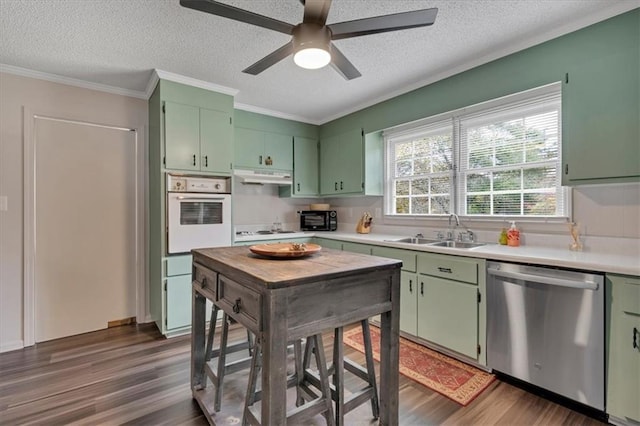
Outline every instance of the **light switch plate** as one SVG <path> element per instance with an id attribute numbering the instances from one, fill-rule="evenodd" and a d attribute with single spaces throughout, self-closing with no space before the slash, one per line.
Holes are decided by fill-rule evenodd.
<path id="1" fill-rule="evenodd" d="M 6 196 L 0 196 L 0 211 L 7 211 L 8 209 L 8 197 Z"/>

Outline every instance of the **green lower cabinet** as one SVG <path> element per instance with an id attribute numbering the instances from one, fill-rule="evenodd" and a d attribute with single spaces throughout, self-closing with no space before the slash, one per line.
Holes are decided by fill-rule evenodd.
<path id="1" fill-rule="evenodd" d="M 418 286 L 417 321 L 417 337 L 475 360 L 481 364 L 486 364 L 486 357 L 484 348 L 486 339 L 486 303 L 483 296 L 486 287 L 485 260 L 420 252 L 417 257 Z"/>
<path id="2" fill-rule="evenodd" d="M 416 252 L 408 250 L 373 246 L 371 255 L 394 259 L 402 261 L 400 299 L 400 330 L 404 333 L 414 336 L 417 336 L 417 314 L 418 277 L 416 273 Z"/>
<path id="3" fill-rule="evenodd" d="M 192 265 L 192 255 L 180 255 L 166 258 L 166 265 L 165 274 L 166 278 L 165 313 L 165 326 L 162 334 L 169 335 L 174 334 L 191 326 L 191 317 L 192 277 L 191 273 Z"/>
<path id="4" fill-rule="evenodd" d="M 401 271 L 400 307 L 400 330 L 411 335 L 417 335 L 417 323 L 418 301 L 417 297 L 418 293 L 418 287 L 417 274 L 405 271 Z"/>
<path id="5" fill-rule="evenodd" d="M 166 326 L 168 331 L 183 327 L 187 327 L 191 325 L 191 274 L 167 278 L 167 296 L 166 319 Z"/>
<path id="6" fill-rule="evenodd" d="M 338 250 L 342 250 L 342 246 L 343 244 L 341 241 L 335 240 L 316 237 L 315 236 L 311 242 L 319 245 L 324 248 L 334 249 Z"/>
<path id="7" fill-rule="evenodd" d="M 371 255 L 371 246 L 369 245 L 358 243 L 347 242 L 343 242 L 342 245 L 342 250 L 345 251 L 356 253 L 366 254 Z"/>
<path id="8" fill-rule="evenodd" d="M 429 276 L 419 275 L 417 336 L 428 341 L 475 359 L 477 355 L 478 316 L 477 301 L 477 287 L 468 284 Z"/>
<path id="9" fill-rule="evenodd" d="M 629 424 L 640 424 L 640 278 L 614 275 L 607 275 L 607 308 L 609 312 L 607 318 L 608 348 L 607 355 L 607 393 L 606 404 L 608 414 Z"/>

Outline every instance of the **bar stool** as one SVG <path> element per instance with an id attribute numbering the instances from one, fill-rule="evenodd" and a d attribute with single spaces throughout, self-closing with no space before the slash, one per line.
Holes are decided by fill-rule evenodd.
<path id="1" fill-rule="evenodd" d="M 220 309 L 214 305 L 212 310 L 205 352 L 205 382 L 207 376 L 214 386 L 214 411 L 219 412 L 221 404 L 223 381 L 226 374 L 230 374 L 248 368 L 251 362 L 252 348 L 252 340 L 250 331 L 247 329 L 247 341 L 242 341 L 229 345 L 228 341 L 229 321 L 230 319 L 224 311 L 221 320 L 221 331 L 219 348 L 213 349 L 213 347 L 216 331 L 218 316 Z M 227 355 L 243 350 L 248 350 L 249 356 L 229 363 L 227 363 Z M 208 363 L 217 356 L 218 362 L 216 372 Z"/>
<path id="2" fill-rule="evenodd" d="M 287 380 L 287 388 L 296 387 L 296 408 L 287 412 L 287 424 L 302 424 L 306 420 L 320 414 L 324 415 L 327 425 L 334 426 L 335 422 L 329 382 L 329 375 L 326 365 L 321 333 L 306 338 L 306 346 L 310 344 L 319 349 L 314 352 L 318 368 L 317 387 L 322 395 L 316 395 L 308 386 L 308 375 L 303 367 L 302 350 L 302 344 L 300 340 L 293 341 L 295 371 Z M 248 385 L 243 413 L 242 425 L 260 425 L 259 421 L 250 409 L 253 404 L 261 399 L 262 393 L 256 390 L 257 381 L 262 364 L 262 340 L 256 336 L 251 362 Z M 307 353 L 305 349 L 305 357 Z"/>
<path id="3" fill-rule="evenodd" d="M 344 415 L 366 402 L 370 400 L 373 418 L 378 420 L 379 414 L 379 401 L 377 388 L 369 322 L 365 319 L 360 322 L 363 335 L 366 369 L 344 356 L 343 339 L 343 327 L 334 329 L 333 363 L 328 370 L 333 376 L 333 385 L 331 385 L 331 395 L 335 405 L 336 422 L 338 426 L 344 425 Z M 344 369 L 355 375 L 366 383 L 364 387 L 351 393 L 350 397 L 345 401 L 344 380 Z M 311 376 L 309 381 L 316 387 L 320 386 L 318 380 L 307 371 L 309 366 L 311 351 L 316 352 L 316 348 L 308 343 L 305 349 L 305 354 L 303 364 L 306 373 Z"/>

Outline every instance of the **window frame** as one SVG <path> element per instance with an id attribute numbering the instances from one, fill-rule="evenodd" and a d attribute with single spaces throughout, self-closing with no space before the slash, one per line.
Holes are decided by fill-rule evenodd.
<path id="1" fill-rule="evenodd" d="M 402 221 L 412 219 L 436 219 L 448 216 L 452 213 L 468 220 L 487 222 L 503 222 L 507 220 L 516 220 L 522 222 L 566 222 L 572 213 L 570 188 L 562 186 L 561 166 L 562 152 L 562 82 L 555 82 L 547 85 L 494 99 L 466 107 L 442 113 L 384 130 L 384 189 L 383 206 L 385 218 Z M 460 170 L 462 165 L 461 151 L 467 152 L 468 147 L 460 147 L 463 142 L 462 127 L 467 123 L 504 112 L 504 116 L 500 118 L 511 116 L 522 116 L 521 110 L 541 111 L 550 109 L 545 105 L 533 105 L 542 102 L 547 102 L 556 107 L 558 112 L 557 144 L 557 159 L 553 161 L 556 175 L 554 188 L 560 204 L 557 208 L 557 215 L 493 214 L 466 214 L 466 175 L 471 169 Z M 391 146 L 421 135 L 430 129 L 447 122 L 451 122 L 452 136 L 453 167 L 450 172 L 451 176 L 450 213 L 442 214 L 399 214 L 395 212 L 395 158 Z M 516 166 L 524 169 L 539 167 L 544 164 L 549 167 L 550 161 L 521 163 Z M 529 191 L 523 187 L 518 192 L 524 195 Z M 492 171 L 498 170 L 494 164 Z"/>

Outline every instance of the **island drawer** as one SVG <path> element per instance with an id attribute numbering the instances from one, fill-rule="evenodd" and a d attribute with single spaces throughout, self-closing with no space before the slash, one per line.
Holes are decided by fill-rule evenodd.
<path id="1" fill-rule="evenodd" d="M 194 283 L 198 283 L 201 288 L 206 289 L 209 296 L 215 299 L 215 295 L 217 292 L 217 273 L 212 271 L 205 267 L 198 264 L 194 264 L 195 272 Z"/>
<path id="2" fill-rule="evenodd" d="M 221 274 L 220 273 L 218 281 L 218 288 L 217 303 L 227 314 L 254 333 L 261 331 L 261 295 L 258 293 L 244 286 Z"/>
<path id="3" fill-rule="evenodd" d="M 459 257 L 433 254 L 418 254 L 417 265 L 418 273 L 438 277 L 474 284 L 478 284 L 478 262 L 473 259 L 463 258 Z"/>

